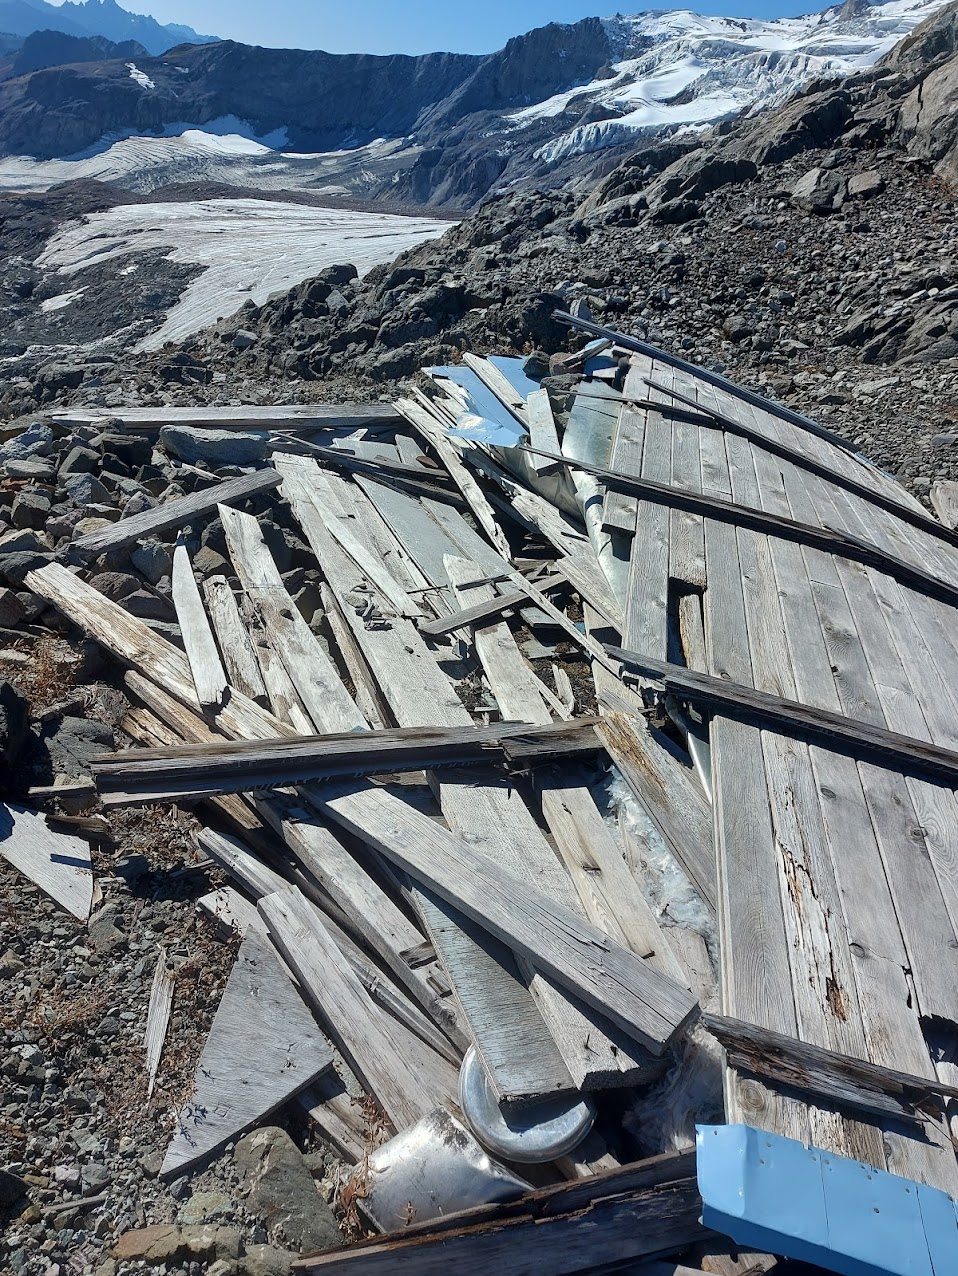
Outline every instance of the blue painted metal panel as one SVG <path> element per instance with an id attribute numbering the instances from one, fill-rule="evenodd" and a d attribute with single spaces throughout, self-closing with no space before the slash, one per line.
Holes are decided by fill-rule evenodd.
<path id="1" fill-rule="evenodd" d="M 743 1125 L 697 1127 L 698 1173 L 705 1225 L 732 1237 L 739 1244 L 816 1264 L 847 1276 L 943 1276 L 958 1272 L 958 1221 L 955 1204 L 946 1194 L 855 1161 Z"/>

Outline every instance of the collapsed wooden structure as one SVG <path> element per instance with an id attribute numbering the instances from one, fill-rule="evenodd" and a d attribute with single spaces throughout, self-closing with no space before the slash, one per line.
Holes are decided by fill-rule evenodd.
<path id="1" fill-rule="evenodd" d="M 364 1128 L 328 1071 L 334 1055 L 302 1016 L 305 1002 L 396 1133 L 441 1106 L 458 1112 L 457 1066 L 473 1044 L 493 1093 L 507 1110 L 568 1093 L 645 1092 L 709 1035 L 724 1046 L 724 1116 L 958 1195 L 952 1111 L 958 1092 L 958 869 L 958 678 L 958 539 L 886 475 L 807 419 L 634 340 L 599 329 L 569 403 L 526 377 L 520 360 L 468 358 L 462 367 L 429 370 L 429 386 L 350 427 L 360 409 L 229 409 L 231 427 L 273 430 L 269 468 L 117 524 L 74 545 L 76 565 L 148 533 L 221 518 L 234 575 L 196 583 L 185 539 L 176 548 L 173 583 L 183 651 L 57 563 L 31 573 L 26 583 L 128 667 L 127 688 L 140 703 L 124 727 L 145 749 L 99 759 L 92 776 L 107 803 L 179 799 L 204 803 L 200 846 L 234 881 L 208 905 L 245 936 L 242 961 L 265 951 L 276 1001 L 300 1006 L 294 1058 L 264 1065 L 262 1102 L 236 1106 L 218 1082 L 215 1129 L 182 1112 L 164 1172 L 183 1172 L 308 1085 L 307 1110 L 346 1161 L 363 1161 Z M 300 1270 L 435 1271 L 455 1257 L 469 1270 L 532 1271 L 516 1245 L 536 1245 L 534 1270 L 558 1273 L 706 1244 L 689 1153 L 624 1170 L 596 1138 L 552 1167 L 574 1183 L 528 1199 L 301 1263 Z M 322 572 L 323 642 L 294 605 L 253 514 L 232 507 L 274 489 Z M 683 915 L 663 909 L 649 855 L 665 864 L 694 906 Z M 634 818 L 609 819 L 600 781 L 613 767 Z M 242 968 L 222 1010 L 230 1023 L 242 1021 Z M 159 427 L 170 413 L 122 414 L 120 428 Z M 223 425 L 222 414 L 200 409 L 189 423 Z M 677 1113 L 670 1147 L 689 1143 Z M 218 1018 L 206 1050 L 217 1053 L 224 1029 Z"/>

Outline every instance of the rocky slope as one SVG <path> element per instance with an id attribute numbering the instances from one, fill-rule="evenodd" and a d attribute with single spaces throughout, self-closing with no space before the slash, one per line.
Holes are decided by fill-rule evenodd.
<path id="1" fill-rule="evenodd" d="M 202 129 L 219 134 L 224 119 L 232 119 L 234 130 L 267 146 L 255 170 L 282 169 L 287 185 L 344 190 L 367 198 L 467 209 L 491 191 L 532 182 L 560 186 L 611 170 L 642 135 L 677 133 L 779 104 L 812 79 L 840 77 L 868 67 L 939 6 L 942 0 L 854 0 L 808 17 L 768 21 L 705 17 L 684 10 L 550 25 L 517 37 L 489 57 L 437 54 L 416 57 L 378 57 L 253 48 L 231 42 L 200 48 L 179 48 L 155 59 L 44 69 L 0 87 L 0 153 L 50 160 L 138 135 L 139 149 L 115 155 L 110 179 L 142 189 L 142 170 L 149 167 L 154 182 L 179 179 L 153 165 L 151 135 Z M 31 181 L 52 184 L 68 176 L 105 177 L 107 172 L 39 165 Z M 245 155 L 231 178 L 219 154 L 208 179 L 255 185 Z M 383 138 L 393 144 L 389 163 L 383 163 Z M 189 153 L 179 162 L 194 165 L 201 157 Z"/>
<path id="2" fill-rule="evenodd" d="M 795 403 L 856 439 L 920 490 L 935 476 L 956 477 L 958 398 L 958 204 L 947 180 L 955 160 L 955 119 L 916 108 L 926 94 L 955 74 L 958 5 L 952 4 L 926 25 L 903 51 L 869 75 L 837 87 L 816 87 L 781 109 L 731 128 L 705 144 L 660 143 L 638 151 L 581 200 L 574 192 L 521 192 L 494 200 L 439 240 L 357 279 L 329 272 L 259 307 L 252 305 L 180 347 L 134 362 L 121 357 L 71 373 L 74 389 L 66 389 L 62 359 L 46 370 L 28 356 L 12 361 L 4 405 L 11 415 L 70 395 L 99 404 L 175 399 L 177 383 L 213 401 L 234 397 L 257 401 L 380 395 L 423 364 L 457 360 L 462 350 L 564 349 L 569 334 L 551 318 L 553 309 L 584 299 L 600 321 L 639 333 Z"/>

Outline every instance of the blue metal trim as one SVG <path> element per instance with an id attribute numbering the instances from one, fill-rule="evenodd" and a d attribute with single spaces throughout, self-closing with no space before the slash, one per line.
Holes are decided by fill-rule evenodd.
<path id="1" fill-rule="evenodd" d="M 750 1248 L 812 1263 L 845 1276 L 954 1276 L 958 1271 L 958 1219 L 955 1202 L 945 1193 L 832 1153 L 744 1125 L 697 1127 L 697 1173 L 703 1204 L 703 1224 Z"/>

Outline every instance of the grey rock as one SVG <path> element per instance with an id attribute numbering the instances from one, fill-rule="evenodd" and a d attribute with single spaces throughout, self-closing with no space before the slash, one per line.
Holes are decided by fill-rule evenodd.
<path id="1" fill-rule="evenodd" d="M 737 343 L 753 335 L 755 327 L 740 315 L 730 315 L 723 321 L 722 328 L 723 332 L 729 340 Z"/>
<path id="2" fill-rule="evenodd" d="M 247 1246 L 240 1266 L 245 1276 L 289 1276 L 294 1255 L 288 1251 L 265 1244 L 260 1245 L 252 1244 Z"/>
<path id="3" fill-rule="evenodd" d="M 846 184 L 844 178 L 832 170 L 816 167 L 804 174 L 793 187 L 791 193 L 791 201 L 797 207 L 806 212 L 826 213 L 836 211 L 842 207 L 846 193 Z"/>
<path id="4" fill-rule="evenodd" d="M 178 1220 L 184 1224 L 196 1224 L 227 1220 L 235 1208 L 235 1204 L 229 1195 L 221 1191 L 210 1190 L 193 1193 L 178 1210 Z"/>
<path id="5" fill-rule="evenodd" d="M 175 619 L 175 611 L 171 602 L 145 590 L 138 590 L 121 599 L 121 605 L 131 614 L 145 620 L 169 621 Z"/>
<path id="6" fill-rule="evenodd" d="M 164 426 L 160 433 L 160 443 L 169 452 L 183 460 L 193 464 L 204 461 L 213 466 L 253 466 L 266 458 L 269 444 L 269 434 L 264 432 L 252 432 L 236 433 L 225 430 L 207 430 L 184 426 Z"/>
<path id="7" fill-rule="evenodd" d="M 28 573 L 43 566 L 53 558 L 51 554 L 26 550 L 0 553 L 0 580 L 4 580 L 10 585 L 16 587 L 22 586 Z"/>
<path id="8" fill-rule="evenodd" d="M 90 585 L 112 601 L 119 601 L 131 594 L 141 589 L 141 583 L 138 578 L 130 574 L 121 572 L 102 572 L 91 578 Z"/>
<path id="9" fill-rule="evenodd" d="M 13 459 L 4 463 L 3 468 L 9 478 L 40 482 L 52 482 L 56 476 L 56 470 L 52 462 L 35 458 Z"/>
<path id="10" fill-rule="evenodd" d="M 27 1195 L 27 1186 L 18 1176 L 0 1168 L 0 1206 L 7 1207 L 15 1204 Z"/>
<path id="11" fill-rule="evenodd" d="M 7 766 L 12 766 L 22 754 L 29 732 L 29 705 L 27 700 L 10 682 L 0 680 L 0 757 Z"/>
<path id="12" fill-rule="evenodd" d="M 68 475 L 65 479 L 61 479 L 61 486 L 73 503 L 78 506 L 85 507 L 93 504 L 110 506 L 113 502 L 111 494 L 101 481 L 91 472 L 82 472 Z"/>
<path id="13" fill-rule="evenodd" d="M 51 505 L 50 499 L 41 493 L 30 489 L 23 489 L 17 496 L 12 507 L 10 517 L 14 528 L 43 530 L 50 513 Z"/>
<path id="14" fill-rule="evenodd" d="M 111 1184 L 113 1177 L 112 1173 L 103 1165 L 95 1164 L 89 1164 L 82 1167 L 80 1175 L 80 1185 L 82 1196 L 94 1196 L 100 1194 Z"/>
<path id="15" fill-rule="evenodd" d="M 15 529 L 0 536 L 0 556 L 14 553 L 46 551 L 49 547 L 44 538 L 38 534 L 40 529 Z"/>
<path id="16" fill-rule="evenodd" d="M 88 773 L 90 759 L 100 753 L 112 751 L 114 742 L 112 730 L 104 724 L 86 719 L 66 716 L 44 740 L 54 770 L 70 776 L 79 777 Z"/>
<path id="17" fill-rule="evenodd" d="M 19 597 L 13 590 L 0 586 L 0 627 L 11 627 L 20 623 L 26 615 L 26 609 Z"/>
<path id="18" fill-rule="evenodd" d="M 61 481 L 72 475 L 83 474 L 95 474 L 101 467 L 101 459 L 98 453 L 88 448 L 81 446 L 75 446 L 61 463 L 58 471 Z"/>
<path id="19" fill-rule="evenodd" d="M 47 423 L 37 422 L 30 425 L 21 433 L 0 446 L 0 464 L 15 460 L 24 460 L 49 455 L 54 449 L 54 434 L 52 429 Z"/>
<path id="20" fill-rule="evenodd" d="M 172 552 L 170 548 L 158 541 L 150 540 L 139 543 L 130 556 L 131 563 L 151 585 L 155 585 L 172 571 Z"/>
<path id="21" fill-rule="evenodd" d="M 885 188 L 885 183 L 880 173 L 874 170 L 869 171 L 851 176 L 848 181 L 848 196 L 859 198 L 870 198 L 882 193 Z"/>
<path id="22" fill-rule="evenodd" d="M 254 333 L 244 329 L 239 329 L 234 335 L 232 341 L 232 345 L 235 350 L 241 352 L 250 348 L 258 341 L 258 336 Z"/>
<path id="23" fill-rule="evenodd" d="M 327 1249 L 342 1243 L 342 1236 L 335 1217 L 323 1198 L 317 1192 L 312 1175 L 302 1156 L 286 1132 L 276 1127 L 265 1127 L 243 1138 L 236 1146 L 234 1157 L 248 1191 L 247 1208 L 273 1232 L 282 1236 L 297 1248 L 313 1252 Z"/>

